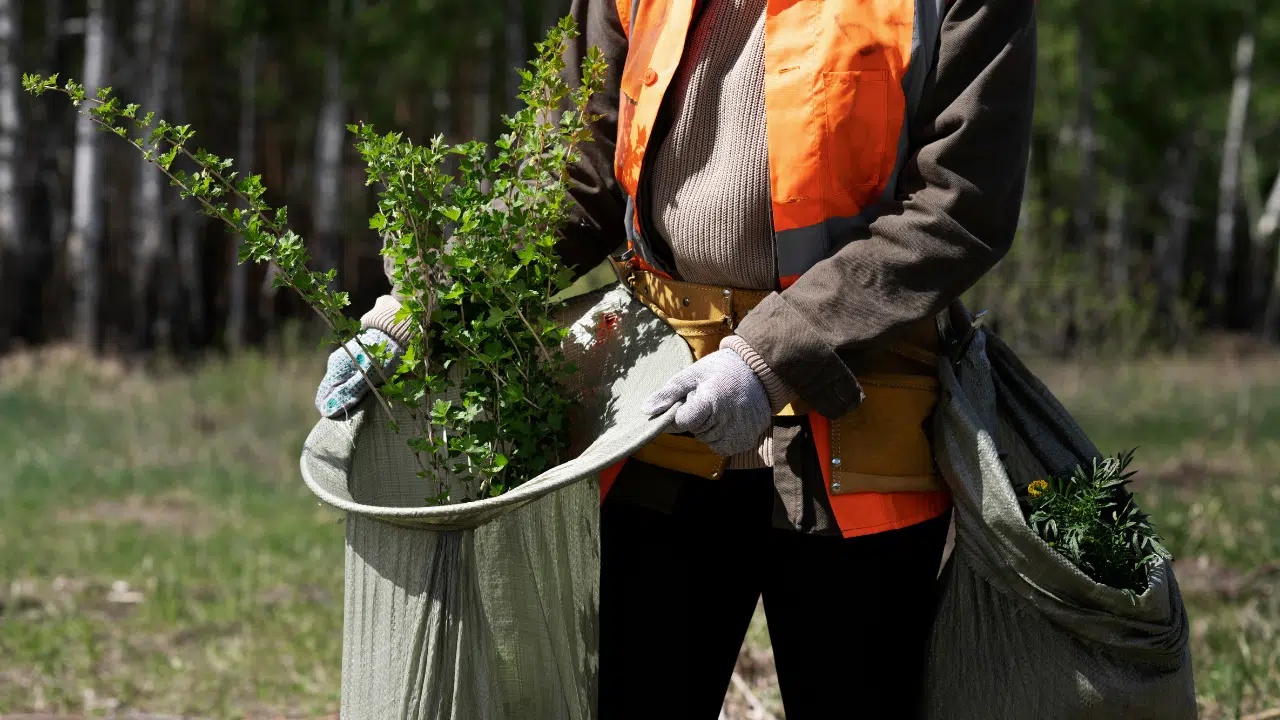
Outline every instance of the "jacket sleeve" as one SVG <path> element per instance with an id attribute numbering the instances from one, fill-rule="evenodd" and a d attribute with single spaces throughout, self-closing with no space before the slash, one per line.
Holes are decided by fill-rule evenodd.
<path id="1" fill-rule="evenodd" d="M 599 117 L 592 125 L 592 141 L 581 147 L 581 159 L 570 167 L 570 196 L 569 221 L 562 230 L 556 249 L 562 261 L 578 275 L 590 271 L 625 241 L 625 196 L 615 177 L 614 169 L 621 76 L 627 53 L 627 38 L 614 0 L 572 0 L 571 11 L 580 33 L 566 51 L 566 81 L 574 88 L 580 86 L 581 62 L 590 47 L 599 47 L 607 66 L 603 88 L 589 99 L 588 112 Z"/>
<path id="2" fill-rule="evenodd" d="M 828 417 L 838 417 L 856 408 L 864 395 L 852 371 L 862 356 L 887 344 L 898 330 L 936 314 L 953 302 L 1007 253 L 1016 229 L 1028 158 L 1034 97 L 1036 53 L 1035 7 L 1033 0 L 955 0 L 943 19 L 936 65 L 926 79 L 925 91 L 910 129 L 912 153 L 900 174 L 896 202 L 858 238 L 807 271 L 786 290 L 772 295 L 744 318 L 737 332 L 808 406 Z"/>

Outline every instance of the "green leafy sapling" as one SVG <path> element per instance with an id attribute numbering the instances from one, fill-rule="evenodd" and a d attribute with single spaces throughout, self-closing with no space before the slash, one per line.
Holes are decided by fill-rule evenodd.
<path id="1" fill-rule="evenodd" d="M 1132 450 L 1116 456 L 1094 461 L 1089 469 L 1078 466 L 1071 476 L 1035 480 L 1027 487 L 1027 499 L 1031 511 L 1027 521 L 1042 539 L 1097 582 L 1121 590 L 1132 599 L 1147 589 L 1147 572 L 1152 562 L 1172 557 L 1150 524 L 1149 516 L 1138 509 L 1128 488 L 1134 473 L 1126 471 L 1134 455 Z"/>
<path id="2" fill-rule="evenodd" d="M 537 46 L 537 56 L 520 72 L 523 109 L 503 119 L 508 131 L 489 148 L 478 141 L 449 146 L 440 135 L 421 146 L 397 133 L 380 134 L 366 124 L 349 126 L 367 168 L 368 183 L 379 187 L 377 209 L 368 226 L 382 235 L 401 306 L 397 321 L 411 320 L 411 340 L 396 363 L 385 346 L 367 347 L 358 338 L 360 323 L 346 315 L 348 294 L 333 290 L 337 272 L 313 272 L 303 239 L 288 228 L 287 210 L 266 204 L 261 176 L 237 174 L 232 161 L 190 146 L 194 133 L 188 125 L 174 126 L 135 104 L 122 105 L 109 87 L 90 95 L 74 80 L 59 85 L 58 76 L 23 75 L 24 88 L 35 95 L 60 92 L 103 129 L 130 141 L 186 197 L 243 238 L 238 261 L 272 262 L 276 269 L 274 284 L 295 290 L 327 326 L 325 341 L 346 348 L 349 341 L 378 361 L 367 371 L 352 359 L 396 430 L 400 430 L 393 407 L 403 408 L 415 427 L 407 439 L 423 477 L 434 481 L 436 503 L 459 502 L 498 495 L 557 463 L 567 444 L 568 399 L 561 383 L 574 371 L 559 349 L 567 331 L 556 322 L 557 296 L 573 279 L 554 251 L 558 228 L 567 220 L 568 169 L 590 137 L 587 101 L 603 84 L 605 63 L 595 47 L 582 60 L 580 85 L 572 86 L 564 80 L 564 50 L 578 34 L 572 18 L 564 18 Z M 450 157 L 457 158 L 456 171 L 447 170 Z M 195 171 L 180 170 L 178 164 L 194 164 Z"/>

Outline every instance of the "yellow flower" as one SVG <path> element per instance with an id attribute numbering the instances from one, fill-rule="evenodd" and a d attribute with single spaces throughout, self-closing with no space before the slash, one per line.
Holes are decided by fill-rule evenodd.
<path id="1" fill-rule="evenodd" d="M 1029 484 L 1028 489 L 1029 496 L 1038 497 L 1049 491 L 1049 485 L 1047 481 L 1043 479 L 1038 479 Z"/>

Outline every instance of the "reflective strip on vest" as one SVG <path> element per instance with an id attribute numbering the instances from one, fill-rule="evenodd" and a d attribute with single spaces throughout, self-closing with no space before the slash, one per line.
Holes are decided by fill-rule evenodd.
<path id="1" fill-rule="evenodd" d="M 768 0 L 765 25 L 765 95 L 771 194 L 778 272 L 783 286 L 849 242 L 865 236 L 866 228 L 895 197 L 898 176 L 910 153 L 909 127 L 920 101 L 925 79 L 934 64 L 945 0 Z M 694 12 L 695 0 L 614 0 L 630 43 L 621 83 L 615 174 L 628 196 L 626 231 L 633 249 L 645 264 L 661 272 L 641 233 L 636 197 L 648 143 L 663 97 L 678 68 Z"/>

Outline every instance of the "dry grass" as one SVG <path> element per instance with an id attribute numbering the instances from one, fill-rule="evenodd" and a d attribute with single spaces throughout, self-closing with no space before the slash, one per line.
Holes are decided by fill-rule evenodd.
<path id="1" fill-rule="evenodd" d="M 143 371 L 122 360 L 94 361 L 73 350 L 57 348 L 0 359 L 0 587 L 0 713 L 37 713 L 36 717 L 327 717 L 336 711 L 340 650 L 342 533 L 333 514 L 319 507 L 297 479 L 297 451 L 314 418 L 312 395 L 324 362 L 318 355 L 260 356 L 211 361 L 188 373 L 161 367 Z M 1108 452 L 1138 444 L 1142 499 L 1171 545 L 1192 618 L 1195 665 L 1203 718 L 1257 718 L 1280 705 L 1280 426 L 1280 357 L 1185 359 L 1086 367 L 1039 364 L 1036 368 Z M 739 659 L 739 682 L 726 699 L 725 718 L 783 717 L 763 616 L 757 616 Z"/>

